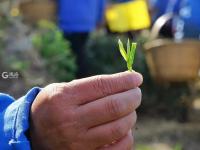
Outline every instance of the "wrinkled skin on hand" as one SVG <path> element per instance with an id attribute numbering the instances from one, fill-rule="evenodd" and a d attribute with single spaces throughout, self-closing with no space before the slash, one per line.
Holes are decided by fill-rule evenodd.
<path id="1" fill-rule="evenodd" d="M 141 91 L 138 87 L 142 84 L 142 77 L 139 73 L 133 72 L 124 72 L 116 74 L 96 76 L 73 81 L 68 83 L 57 83 L 51 84 L 44 88 L 38 95 L 32 105 L 31 110 L 31 122 L 30 133 L 32 149 L 35 150 L 132 150 L 134 144 L 131 129 L 133 129 L 136 122 L 136 108 L 141 104 Z"/>

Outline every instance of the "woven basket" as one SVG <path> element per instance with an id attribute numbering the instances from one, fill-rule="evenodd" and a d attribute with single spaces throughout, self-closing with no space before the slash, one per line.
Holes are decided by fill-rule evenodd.
<path id="1" fill-rule="evenodd" d="M 29 23 L 33 23 L 33 24 L 38 22 L 38 21 L 43 19 L 51 21 L 55 21 L 56 17 L 56 3 L 52 1 L 47 1 L 47 0 L 45 1 L 36 1 L 22 2 L 20 5 L 20 10 L 23 16 L 25 21 Z"/>
<path id="2" fill-rule="evenodd" d="M 154 27 L 152 28 L 151 41 L 146 43 L 144 46 L 145 48 L 145 54 L 148 66 L 151 74 L 154 79 L 154 80 L 162 82 L 185 82 L 193 80 L 197 78 L 200 70 L 200 41 L 196 40 L 185 40 L 180 42 L 176 42 L 172 40 L 168 39 L 156 39 L 162 26 L 172 16 L 168 14 L 163 17 L 155 23 Z"/>

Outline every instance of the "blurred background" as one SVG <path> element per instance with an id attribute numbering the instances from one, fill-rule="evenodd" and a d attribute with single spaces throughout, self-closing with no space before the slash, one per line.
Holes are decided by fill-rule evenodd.
<path id="1" fill-rule="evenodd" d="M 0 0 L 0 91 L 12 95 L 17 98 L 21 97 L 27 90 L 34 86 L 38 86 L 42 87 L 53 82 L 66 82 L 75 79 L 100 74 L 108 74 L 115 73 L 126 70 L 126 65 L 119 53 L 117 41 L 120 39 L 126 44 L 128 37 L 131 41 L 138 42 L 135 62 L 133 68 L 144 75 L 144 83 L 141 88 L 143 92 L 143 102 L 138 111 L 139 115 L 139 120 L 136 131 L 134 132 L 136 139 L 136 150 L 199 150 L 200 144 L 200 44 L 200 1 L 196 0 Z"/>

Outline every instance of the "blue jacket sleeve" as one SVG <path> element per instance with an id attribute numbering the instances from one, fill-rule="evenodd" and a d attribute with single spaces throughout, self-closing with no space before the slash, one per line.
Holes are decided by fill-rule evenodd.
<path id="1" fill-rule="evenodd" d="M 40 92 L 40 88 L 32 88 L 26 95 L 15 101 L 14 98 L 13 98 L 8 95 L 0 93 L 0 150 L 29 150 L 31 149 L 29 140 L 28 139 L 26 135 L 29 128 L 29 118 L 30 108 L 32 103 L 39 92 Z"/>

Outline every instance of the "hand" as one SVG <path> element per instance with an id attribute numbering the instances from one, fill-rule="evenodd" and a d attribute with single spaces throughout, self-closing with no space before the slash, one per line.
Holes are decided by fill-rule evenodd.
<path id="1" fill-rule="evenodd" d="M 138 87 L 142 82 L 142 77 L 139 73 L 133 72 L 125 72 L 112 75 L 104 75 L 91 77 L 73 81 L 68 83 L 55 83 L 47 86 L 39 93 L 32 105 L 31 110 L 31 125 L 30 130 L 31 142 L 33 150 L 107 150 L 131 150 L 133 146 L 133 137 L 131 133 L 131 130 L 134 126 L 136 122 L 136 108 L 141 104 L 141 92 Z"/>

